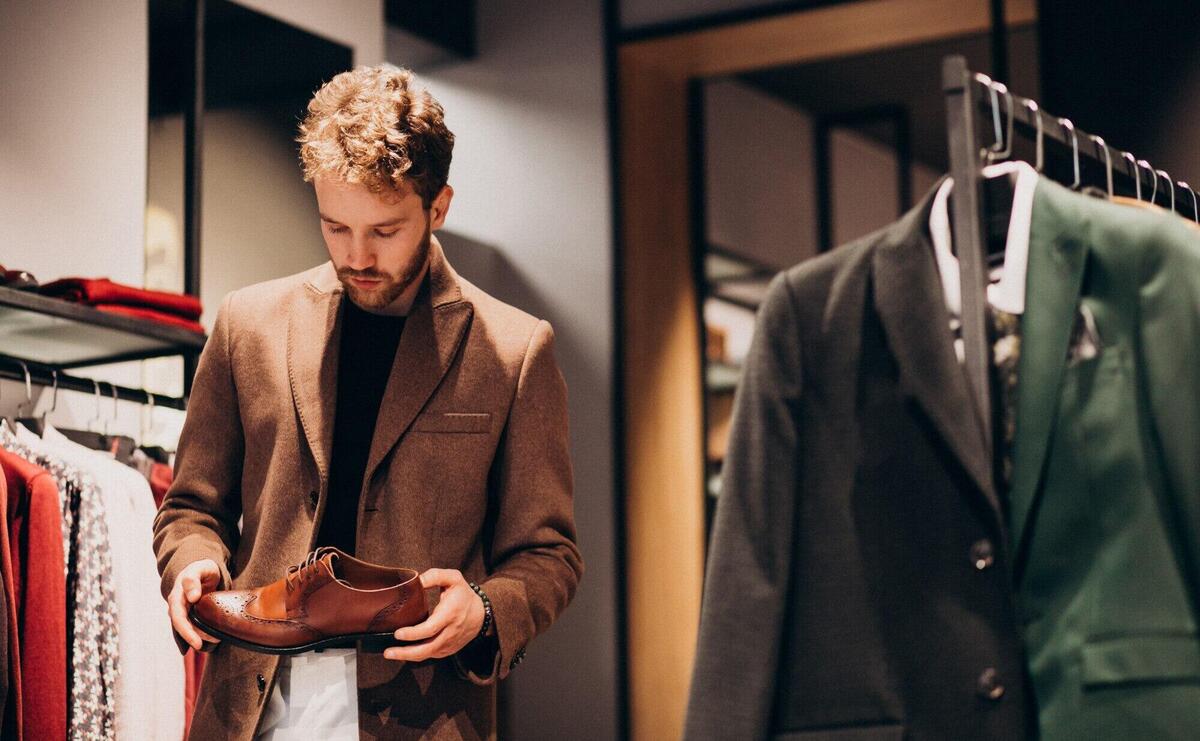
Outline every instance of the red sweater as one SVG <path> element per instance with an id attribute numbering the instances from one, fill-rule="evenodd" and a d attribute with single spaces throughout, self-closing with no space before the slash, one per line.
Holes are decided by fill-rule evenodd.
<path id="1" fill-rule="evenodd" d="M 8 491 L 8 549 L 11 561 L 20 650 L 20 696 L 23 732 L 28 739 L 59 739 L 67 737 L 67 715 L 66 593 L 61 510 L 58 490 L 51 476 L 43 469 L 1 448 L 0 461 Z"/>

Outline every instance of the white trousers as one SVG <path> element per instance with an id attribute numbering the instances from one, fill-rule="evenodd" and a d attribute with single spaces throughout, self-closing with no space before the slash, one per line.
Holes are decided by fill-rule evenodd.
<path id="1" fill-rule="evenodd" d="M 302 654 L 281 658 L 276 681 L 267 705 L 257 738 L 263 741 L 307 741 L 311 739 L 324 739 L 330 741 L 359 741 L 357 693 L 356 650 L 350 647 Z"/>

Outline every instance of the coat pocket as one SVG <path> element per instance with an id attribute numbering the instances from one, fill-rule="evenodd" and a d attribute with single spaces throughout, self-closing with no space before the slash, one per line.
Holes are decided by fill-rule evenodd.
<path id="1" fill-rule="evenodd" d="M 821 729 L 789 731 L 772 735 L 772 741 L 902 741 L 904 734 L 904 728 L 901 724 L 890 723 L 884 724 L 825 728 Z"/>
<path id="2" fill-rule="evenodd" d="M 1162 683 L 1200 680 L 1200 643 L 1195 635 L 1141 634 L 1086 641 L 1082 648 L 1082 683 L 1086 689 L 1096 689 L 1130 683 Z"/>
<path id="3" fill-rule="evenodd" d="M 414 422 L 412 428 L 414 432 L 437 433 L 451 433 L 474 434 L 489 433 L 491 426 L 491 413 L 462 413 L 426 412 L 419 415 Z"/>

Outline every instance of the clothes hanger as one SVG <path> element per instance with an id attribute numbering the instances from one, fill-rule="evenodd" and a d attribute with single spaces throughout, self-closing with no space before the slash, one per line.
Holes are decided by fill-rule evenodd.
<path id="1" fill-rule="evenodd" d="M 26 400 L 18 403 L 14 415 L 6 418 L 8 425 L 14 430 L 16 430 L 19 422 L 19 418 L 26 405 L 32 402 L 32 381 L 30 372 L 26 363 L 20 360 L 15 360 L 23 369 L 26 392 Z"/>
<path id="2" fill-rule="evenodd" d="M 40 437 L 43 436 L 47 425 L 47 418 L 49 413 L 55 411 L 57 407 L 58 379 L 57 370 L 52 368 L 52 403 L 50 409 L 44 410 L 40 416 L 18 417 L 17 423 L 22 425 L 32 432 Z M 30 411 L 37 407 L 34 403 Z"/>
<path id="3" fill-rule="evenodd" d="M 1155 170 L 1156 176 L 1156 185 L 1157 183 L 1157 177 L 1162 176 L 1166 181 L 1170 187 L 1170 192 L 1171 196 L 1170 203 L 1170 210 L 1175 213 L 1176 205 L 1175 192 L 1174 183 L 1169 174 L 1164 170 Z"/>
<path id="4" fill-rule="evenodd" d="M 1111 200 L 1114 196 L 1113 171 L 1111 155 L 1110 151 L 1105 141 L 1102 137 L 1094 135 L 1089 135 L 1095 144 L 1104 151 L 1106 166 L 1107 199 Z"/>
<path id="5" fill-rule="evenodd" d="M 155 404 L 153 394 L 146 390 L 148 413 L 148 424 L 141 434 L 142 442 L 138 449 L 140 450 L 157 463 L 165 464 L 169 464 L 170 459 L 170 455 L 165 449 L 160 446 L 155 445 L 153 446 L 144 444 L 154 430 L 154 420 Z"/>
<path id="6" fill-rule="evenodd" d="M 1074 176 L 1074 181 L 1070 187 L 1071 190 L 1078 190 L 1081 184 L 1080 168 L 1080 164 L 1078 148 L 1078 140 L 1075 128 L 1072 122 L 1067 118 L 1058 118 L 1059 126 L 1071 132 L 1072 141 Z"/>
<path id="7" fill-rule="evenodd" d="M 989 303 L 1008 313 L 1023 314 L 1025 295 L 1025 277 L 1028 261 L 1028 249 L 1033 197 L 1039 175 L 1037 169 L 1020 160 L 995 161 L 1012 155 L 1012 97 L 1001 83 L 993 83 L 985 75 L 978 75 L 988 85 L 992 93 L 993 121 L 998 140 L 980 153 L 989 163 L 981 172 L 988 202 L 988 215 L 998 214 L 997 218 L 989 218 L 989 243 L 994 234 L 993 227 L 1000 231 L 1004 269 L 999 282 L 987 287 Z M 936 195 L 930 223 L 936 262 L 942 281 L 946 304 L 953 314 L 961 309 L 961 291 L 957 260 L 952 253 L 947 203 L 953 183 L 949 178 Z M 1009 123 L 1006 141 L 1000 118 L 999 94 L 1004 94 L 1008 101 Z M 1042 131 L 1040 111 L 1035 104 L 1029 108 L 1034 113 L 1038 134 L 1038 164 L 1042 165 Z M 1005 209 L 996 208 L 1004 203 Z"/>
<path id="8" fill-rule="evenodd" d="M 1012 155 L 1015 122 L 1013 97 L 1005 84 L 993 81 L 985 75 L 977 75 L 989 88 L 996 143 L 981 152 L 981 158 L 987 162 L 981 173 L 981 185 L 983 193 L 982 214 L 987 243 L 986 248 L 989 267 L 999 263 L 1004 252 L 1016 186 L 1016 169 L 996 165 L 1005 162 Z M 999 101 L 1001 94 L 1006 98 L 1007 125 L 1003 127 Z"/>
<path id="9" fill-rule="evenodd" d="M 1147 160 L 1142 159 L 1138 161 L 1138 165 L 1145 168 L 1152 175 L 1153 185 L 1153 190 L 1148 203 L 1155 204 L 1157 191 L 1158 179 L 1156 172 Z"/>
<path id="10" fill-rule="evenodd" d="M 96 405 L 96 415 L 88 422 L 88 429 L 68 429 L 54 428 L 60 433 L 75 443 L 93 450 L 108 451 L 108 440 L 104 433 L 93 428 L 100 426 L 102 419 L 101 400 L 102 402 L 100 383 L 94 379 L 92 380 Z"/>
<path id="11" fill-rule="evenodd" d="M 1141 201 L 1142 199 L 1141 184 L 1139 167 L 1137 161 L 1131 153 L 1123 151 L 1122 153 L 1122 157 L 1127 159 L 1130 163 L 1133 169 L 1135 184 L 1136 200 Z"/>
<path id="12" fill-rule="evenodd" d="M 1193 213 L 1193 219 L 1195 223 L 1200 224 L 1200 204 L 1198 204 L 1197 195 L 1196 193 L 1186 181 L 1177 181 L 1177 184 L 1181 187 L 1187 189 L 1191 194 L 1194 208 Z"/>
<path id="13" fill-rule="evenodd" d="M 1042 119 L 1041 113 L 1038 105 L 1034 100 L 1025 99 L 1026 106 L 1034 116 L 1036 129 L 1035 146 L 1036 153 L 1035 158 L 1035 171 L 1039 173 L 1043 172 L 1044 164 L 1044 137 Z"/>

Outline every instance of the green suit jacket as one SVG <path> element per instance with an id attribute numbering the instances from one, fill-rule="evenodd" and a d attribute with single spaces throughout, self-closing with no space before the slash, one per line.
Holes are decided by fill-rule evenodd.
<path id="1" fill-rule="evenodd" d="M 1037 185 L 1032 219 L 1026 311 L 1022 321 L 1010 510 L 1017 601 L 1044 739 L 1200 739 L 1200 641 L 1197 636 L 1198 574 L 1200 570 L 1200 238 L 1178 217 L 1129 208 L 1078 194 L 1043 178 Z M 1094 316 L 1100 351 L 1069 359 L 1072 332 L 1082 307 Z"/>

